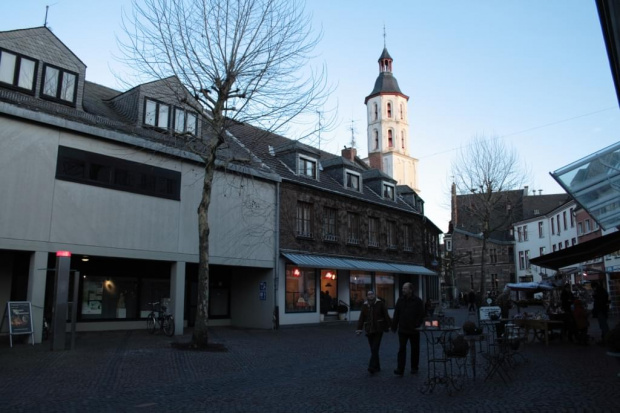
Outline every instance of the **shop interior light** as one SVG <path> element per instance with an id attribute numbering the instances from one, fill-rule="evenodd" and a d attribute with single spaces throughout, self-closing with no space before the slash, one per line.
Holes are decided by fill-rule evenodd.
<path id="1" fill-rule="evenodd" d="M 89 257 L 87 256 L 83 256 L 81 260 L 81 261 L 86 262 L 90 261 L 89 260 Z"/>
<path id="2" fill-rule="evenodd" d="M 293 271 L 293 275 L 296 277 L 299 277 L 300 275 L 300 270 L 297 268 L 296 267 Z"/>

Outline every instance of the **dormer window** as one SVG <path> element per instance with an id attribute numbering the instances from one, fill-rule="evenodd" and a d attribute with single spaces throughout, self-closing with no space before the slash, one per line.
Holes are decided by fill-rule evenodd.
<path id="1" fill-rule="evenodd" d="M 61 68 L 45 64 L 43 70 L 42 97 L 66 103 L 75 104 L 77 93 L 77 84 L 78 74 Z"/>
<path id="2" fill-rule="evenodd" d="M 351 171 L 345 171 L 345 184 L 346 188 L 351 189 L 355 191 L 360 192 L 361 188 L 361 178 L 359 174 Z"/>
<path id="3" fill-rule="evenodd" d="M 386 199 L 393 201 L 395 200 L 395 190 L 394 186 L 390 184 L 384 183 L 383 186 L 383 198 Z"/>
<path id="4" fill-rule="evenodd" d="M 196 136 L 197 128 L 197 118 L 196 114 L 182 109 L 175 106 L 174 111 L 174 132 L 180 134 L 189 133 Z"/>
<path id="5" fill-rule="evenodd" d="M 170 105 L 168 105 L 148 98 L 145 99 L 144 122 L 145 125 L 150 126 L 161 129 L 168 129 L 169 121 L 170 109 Z"/>
<path id="6" fill-rule="evenodd" d="M 309 158 L 303 156 L 299 156 L 298 163 L 299 166 L 298 171 L 299 176 L 305 176 L 313 179 L 317 179 L 317 162 L 315 159 Z"/>
<path id="7" fill-rule="evenodd" d="M 27 58 L 27 57 L 0 49 L 0 83 L 5 84 L 29 93 L 34 95 L 35 83 L 35 77 L 37 65 L 37 61 Z"/>

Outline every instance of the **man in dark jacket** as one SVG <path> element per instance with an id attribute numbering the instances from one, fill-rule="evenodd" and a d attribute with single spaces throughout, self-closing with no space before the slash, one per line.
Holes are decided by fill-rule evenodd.
<path id="1" fill-rule="evenodd" d="M 417 374 L 419 365 L 420 332 L 416 329 L 421 326 L 424 316 L 424 306 L 422 300 L 413 294 L 413 288 L 411 283 L 405 283 L 402 288 L 403 295 L 398 299 L 395 308 L 392 325 L 392 332 L 398 331 L 399 341 L 399 349 L 397 357 L 397 368 L 393 373 L 399 376 L 403 376 L 406 362 L 407 342 L 411 342 L 411 374 Z"/>
<path id="2" fill-rule="evenodd" d="M 389 331 L 390 325 L 390 317 L 384 302 L 376 298 L 374 291 L 367 291 L 367 300 L 363 303 L 357 326 L 356 334 L 360 334 L 364 331 L 367 337 L 371 352 L 371 356 L 369 362 L 368 371 L 372 374 L 381 370 L 380 366 L 379 351 L 383 333 Z"/>

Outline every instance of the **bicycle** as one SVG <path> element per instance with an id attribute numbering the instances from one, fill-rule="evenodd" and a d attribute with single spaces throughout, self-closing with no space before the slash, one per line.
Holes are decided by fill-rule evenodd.
<path id="1" fill-rule="evenodd" d="M 153 302 L 148 304 L 152 307 L 151 311 L 147 317 L 147 330 L 149 334 L 153 334 L 156 329 L 163 331 L 165 335 L 170 337 L 173 336 L 175 330 L 174 317 L 170 314 L 166 313 L 167 308 L 162 305 L 160 310 L 156 310 L 155 306 L 161 303 L 159 302 Z"/>

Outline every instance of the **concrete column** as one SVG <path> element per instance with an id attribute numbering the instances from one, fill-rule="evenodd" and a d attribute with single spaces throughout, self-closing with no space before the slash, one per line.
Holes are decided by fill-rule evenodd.
<path id="1" fill-rule="evenodd" d="M 175 326 L 175 335 L 183 335 L 184 314 L 185 294 L 185 286 L 186 262 L 176 262 L 171 265 L 170 287 L 171 297 L 171 312 L 174 316 Z"/>
<path id="2" fill-rule="evenodd" d="M 47 252 L 38 251 L 31 254 L 30 260 L 29 273 L 27 292 L 27 300 L 31 302 L 32 306 L 32 312 L 35 343 L 41 343 L 42 339 L 42 332 L 45 298 L 46 279 L 47 271 Z"/>

